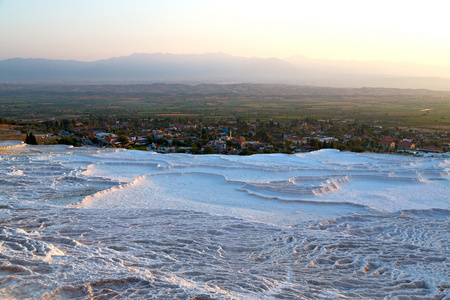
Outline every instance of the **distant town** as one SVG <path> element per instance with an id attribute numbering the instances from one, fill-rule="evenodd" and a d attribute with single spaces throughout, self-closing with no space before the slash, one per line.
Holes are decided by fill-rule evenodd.
<path id="1" fill-rule="evenodd" d="M 19 126 L 22 140 L 34 144 L 66 144 L 76 146 L 112 147 L 154 151 L 162 153 L 222 154 L 239 155 L 249 155 L 259 153 L 288 153 L 307 152 L 327 148 L 356 152 L 403 153 L 408 154 L 449 152 L 449 135 L 445 132 L 424 131 L 414 128 L 401 127 L 389 128 L 354 120 L 345 119 L 321 120 L 310 118 L 291 120 L 286 122 L 258 120 L 251 121 L 240 118 L 214 121 L 184 117 L 167 117 L 147 119 L 128 119 L 106 116 L 79 120 L 41 120 L 20 124 L 1 119 L 3 126 Z"/>

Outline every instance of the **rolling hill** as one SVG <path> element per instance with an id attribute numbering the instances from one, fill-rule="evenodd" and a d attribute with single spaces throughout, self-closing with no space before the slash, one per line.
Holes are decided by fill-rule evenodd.
<path id="1" fill-rule="evenodd" d="M 297 57 L 284 60 L 275 58 L 250 58 L 233 56 L 220 53 L 198 54 L 166 54 L 158 53 L 148 54 L 143 53 L 89 62 L 66 60 L 34 59 L 16 58 L 0 61 L 0 83 L 118 83 L 122 84 L 131 83 L 153 83 L 157 82 L 174 83 L 279 83 L 316 86 L 345 87 L 422 88 L 440 90 L 450 90 L 450 79 L 436 76 L 430 76 L 430 74 L 446 75 L 444 71 L 432 73 L 428 72 L 422 77 L 416 65 L 415 72 L 410 71 L 409 65 L 381 62 L 368 62 L 320 61 Z"/>

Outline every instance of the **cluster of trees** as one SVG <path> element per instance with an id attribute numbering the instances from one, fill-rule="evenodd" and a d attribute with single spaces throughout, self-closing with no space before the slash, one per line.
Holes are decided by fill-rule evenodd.
<path id="1" fill-rule="evenodd" d="M 26 134 L 26 138 L 25 143 L 28 144 L 33 145 L 37 145 L 37 141 L 35 135 L 32 133 L 28 134 Z"/>
<path id="2" fill-rule="evenodd" d="M 366 150 L 366 149 L 362 146 L 367 144 L 367 142 L 357 141 L 351 140 L 346 142 L 345 144 L 340 142 L 334 141 L 329 141 L 331 142 L 324 141 L 322 142 L 317 139 L 310 139 L 308 145 L 313 147 L 317 150 L 322 149 L 329 149 L 327 148 L 337 149 L 343 151 L 348 150 L 354 152 L 365 152 Z M 372 151 L 374 149 L 370 148 L 367 150 Z"/>
<path id="3" fill-rule="evenodd" d="M 76 121 L 67 119 L 64 119 L 60 120 L 53 120 L 30 124 L 31 123 L 27 123 L 19 124 L 24 126 L 27 130 L 31 130 L 41 132 L 57 134 L 61 131 L 59 130 L 64 130 L 70 132 L 74 132 L 73 129 L 75 127 Z"/>
<path id="4" fill-rule="evenodd" d="M 57 140 L 58 145 L 59 144 L 72 145 L 77 147 L 81 146 L 81 143 L 79 139 L 74 135 L 70 136 L 72 137 L 63 137 Z"/>
<path id="5" fill-rule="evenodd" d="M 13 125 L 17 125 L 17 122 L 13 120 L 9 120 L 5 118 L 1 118 L 0 116 L 0 124 L 6 124 Z"/>

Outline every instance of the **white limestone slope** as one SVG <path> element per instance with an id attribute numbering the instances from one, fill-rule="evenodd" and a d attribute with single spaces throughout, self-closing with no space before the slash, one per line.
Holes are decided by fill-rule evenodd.
<path id="1" fill-rule="evenodd" d="M 350 153 L 327 150 L 295 155 L 256 155 L 247 157 L 214 155 L 197 156 L 181 154 L 164 155 L 149 152 L 60 146 L 25 146 L 0 149 L 0 299 L 91 299 L 95 298 L 138 299 L 148 298 L 259 299 L 444 299 L 450 298 L 450 244 L 449 157 L 444 155 L 425 157 Z"/>

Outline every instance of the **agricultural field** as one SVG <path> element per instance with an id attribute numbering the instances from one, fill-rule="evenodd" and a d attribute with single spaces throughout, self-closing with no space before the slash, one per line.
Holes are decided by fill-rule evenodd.
<path id="1" fill-rule="evenodd" d="M 446 131 L 450 129 L 450 93 L 427 90 L 371 88 L 348 89 L 278 85 L 246 84 L 219 85 L 213 84 L 188 85 L 175 84 L 144 84 L 136 85 L 0 85 L 0 117 L 20 121 L 27 121 L 66 118 L 74 119 L 102 115 L 111 115 L 121 117 L 137 117 L 148 118 L 169 116 L 174 117 L 200 116 L 207 119 L 223 119 L 241 117 L 251 120 L 259 119 L 264 120 L 274 119 L 281 120 L 298 119 L 309 117 L 320 119 L 342 119 L 363 120 L 389 127 L 403 126 Z"/>
<path id="2" fill-rule="evenodd" d="M 8 140 L 12 140 L 23 139 L 23 136 L 20 131 L 20 126 L 3 124 L 0 124 L 0 141 Z"/>

